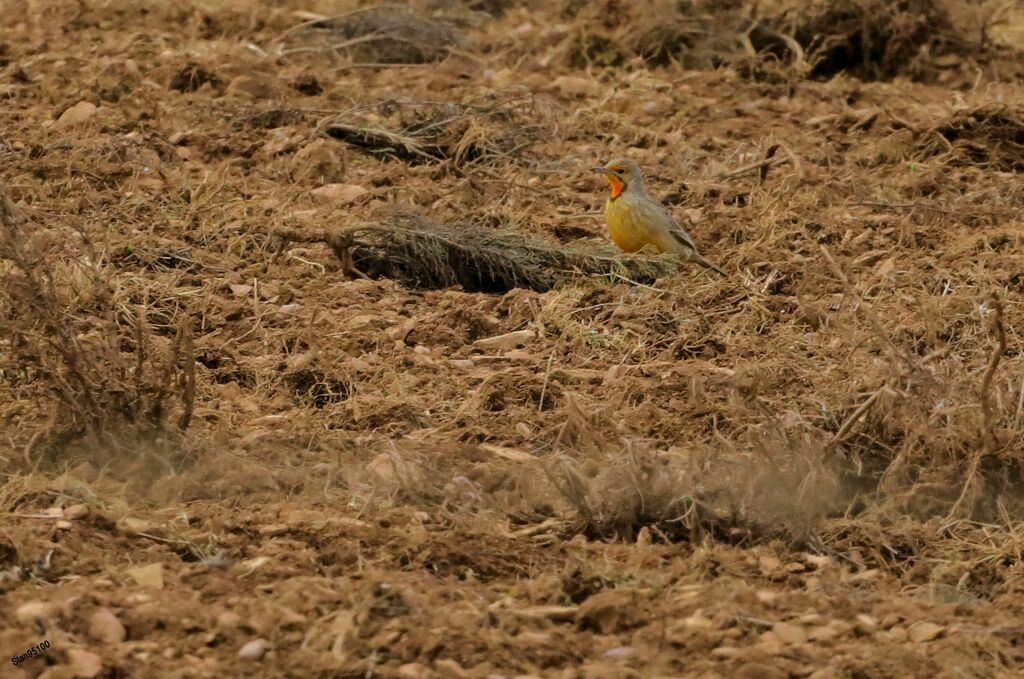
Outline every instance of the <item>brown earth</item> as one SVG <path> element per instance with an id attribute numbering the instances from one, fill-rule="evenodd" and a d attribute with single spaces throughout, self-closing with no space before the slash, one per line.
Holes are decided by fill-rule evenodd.
<path id="1" fill-rule="evenodd" d="M 1024 12 L 1004 2 L 662 2 L 424 2 L 359 11 L 348 2 L 6 0 L 0 29 L 0 403 L 0 653 L 11 658 L 46 640 L 42 655 L 3 669 L 11 677 L 901 677 L 1009 677 L 1024 671 L 1023 303 L 1024 113 Z M 670 205 L 726 279 L 647 254 L 618 267 L 600 217 L 605 188 L 590 166 L 624 154 L 646 167 L 651 192 Z M 335 239 L 336 254 L 319 240 L 366 221 L 377 229 Z M 565 252 L 601 255 L 582 264 L 557 259 Z"/>

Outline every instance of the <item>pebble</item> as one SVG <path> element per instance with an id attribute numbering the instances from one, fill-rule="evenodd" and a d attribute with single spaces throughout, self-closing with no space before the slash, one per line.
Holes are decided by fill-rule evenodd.
<path id="1" fill-rule="evenodd" d="M 916 643 L 921 643 L 934 640 L 944 633 L 946 629 L 944 626 L 929 622 L 919 622 L 910 627 L 908 631 L 909 638 Z"/>
<path id="2" fill-rule="evenodd" d="M 608 650 L 601 654 L 601 658 L 608 660 L 622 660 L 631 657 L 635 652 L 633 648 L 629 646 L 620 646 Z"/>
<path id="3" fill-rule="evenodd" d="M 118 643 L 124 641 L 126 637 L 126 630 L 124 626 L 114 613 L 106 608 L 102 608 L 93 612 L 89 619 L 88 633 L 93 638 L 106 643 Z"/>
<path id="4" fill-rule="evenodd" d="M 803 626 L 784 622 L 778 622 L 773 626 L 772 631 L 776 638 L 780 641 L 787 644 L 799 644 L 807 642 L 807 632 Z"/>
<path id="5" fill-rule="evenodd" d="M 247 660 L 260 660 L 266 653 L 268 646 L 268 642 L 263 639 L 255 639 L 244 644 L 239 650 L 237 654 L 239 658 Z"/>
<path id="6" fill-rule="evenodd" d="M 475 347 L 486 349 L 513 349 L 521 346 L 525 344 L 536 337 L 536 332 L 529 329 L 525 329 L 500 335 L 477 340 L 473 343 Z"/>
<path id="7" fill-rule="evenodd" d="M 63 510 L 63 517 L 67 520 L 76 520 L 82 518 L 88 514 L 88 507 L 83 504 L 76 504 L 68 507 Z"/>
<path id="8" fill-rule="evenodd" d="M 15 610 L 15 616 L 19 623 L 23 625 L 28 625 L 34 622 L 45 620 L 53 616 L 57 610 L 57 606 L 53 603 L 38 601 L 34 601 L 23 604 Z"/>
<path id="9" fill-rule="evenodd" d="M 96 654 L 86 650 L 78 648 L 71 648 L 67 650 L 68 662 L 74 672 L 74 676 L 78 678 L 90 679 L 99 675 L 103 668 L 103 664 L 101 658 Z"/>
<path id="10" fill-rule="evenodd" d="M 358 185 L 337 183 L 331 183 L 310 191 L 311 197 L 317 202 L 321 204 L 347 205 L 353 203 L 369 191 L 363 187 Z"/>
<path id="11" fill-rule="evenodd" d="M 65 110 L 54 124 L 51 129 L 62 129 L 83 124 L 92 118 L 98 109 L 92 102 L 82 101 Z"/>

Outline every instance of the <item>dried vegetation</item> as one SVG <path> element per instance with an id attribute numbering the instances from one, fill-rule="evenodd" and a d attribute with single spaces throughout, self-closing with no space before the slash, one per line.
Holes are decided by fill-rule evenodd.
<path id="1" fill-rule="evenodd" d="M 1024 415 L 1019 295 L 1024 290 L 1022 12 L 989 2 L 642 2 L 325 4 L 190 1 L 177 6 L 17 0 L 0 32 L 0 514 L 0 612 L 19 625 L 0 632 L 4 648 L 26 648 L 47 637 L 55 646 L 21 675 L 469 676 L 798 676 L 1011 675 L 1019 673 Z M 623 258 L 610 249 L 599 218 L 605 188 L 586 168 L 628 154 L 648 169 L 648 184 L 730 276 L 725 280 L 647 253 Z"/>

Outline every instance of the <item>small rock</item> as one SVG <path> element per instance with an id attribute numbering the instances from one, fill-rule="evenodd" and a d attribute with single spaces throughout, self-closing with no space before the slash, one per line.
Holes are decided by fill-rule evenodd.
<path id="1" fill-rule="evenodd" d="M 74 672 L 74 676 L 80 678 L 89 679 L 100 674 L 103 668 L 102 660 L 99 656 L 89 651 L 78 648 L 71 648 L 67 650 L 68 662 Z"/>
<path id="2" fill-rule="evenodd" d="M 533 361 L 536 357 L 528 351 L 521 349 L 514 349 L 506 352 L 503 356 L 510 361 L 524 363 Z"/>
<path id="3" fill-rule="evenodd" d="M 805 643 L 807 639 L 807 633 L 803 626 L 784 622 L 779 622 L 772 626 L 772 631 L 776 638 L 783 643 L 791 645 Z"/>
<path id="4" fill-rule="evenodd" d="M 16 619 L 23 625 L 29 625 L 38 621 L 44 621 L 52 617 L 57 613 L 59 606 L 54 603 L 38 601 L 24 603 L 16 609 L 15 614 Z"/>
<path id="5" fill-rule="evenodd" d="M 844 675 L 829 667 L 825 667 L 814 671 L 806 677 L 808 679 L 841 679 Z"/>
<path id="6" fill-rule="evenodd" d="M 296 152 L 292 161 L 293 174 L 299 177 L 307 177 L 320 184 L 331 184 L 339 181 L 344 178 L 345 170 L 345 164 L 342 156 L 338 148 L 338 142 L 326 139 L 317 139 L 302 147 Z"/>
<path id="7" fill-rule="evenodd" d="M 418 319 L 412 318 L 392 326 L 384 332 L 391 341 L 400 341 L 404 342 L 410 333 L 414 330 L 418 323 Z"/>
<path id="8" fill-rule="evenodd" d="M 521 462 L 535 462 L 537 457 L 524 451 L 514 448 L 483 443 L 478 446 L 479 450 L 493 456 L 512 461 Z"/>
<path id="9" fill-rule="evenodd" d="M 608 650 L 601 654 L 601 658 L 608 660 L 622 660 L 631 657 L 635 652 L 633 648 L 629 646 L 620 646 Z"/>
<path id="10" fill-rule="evenodd" d="M 788 672 L 781 669 L 762 662 L 749 662 L 742 665 L 733 676 L 737 679 L 786 679 L 790 676 Z"/>
<path id="11" fill-rule="evenodd" d="M 89 619 L 88 634 L 95 639 L 107 643 L 118 643 L 124 641 L 126 637 L 126 630 L 124 626 L 113 612 L 106 608 L 102 608 L 93 612 Z"/>
<path id="12" fill-rule="evenodd" d="M 283 535 L 289 531 L 289 527 L 284 524 L 268 524 L 260 527 L 258 531 L 260 535 L 272 537 Z"/>
<path id="13" fill-rule="evenodd" d="M 331 183 L 310 191 L 310 194 L 316 202 L 320 204 L 347 205 L 356 202 L 359 198 L 368 193 L 368 190 L 361 186 L 352 184 Z"/>
<path id="14" fill-rule="evenodd" d="M 632 598 L 628 593 L 615 590 L 606 590 L 592 595 L 581 604 L 576 615 L 577 625 L 582 629 L 589 629 L 598 631 L 604 634 L 609 634 L 631 626 L 635 620 L 636 612 Z"/>
<path id="15" fill-rule="evenodd" d="M 699 613 L 695 613 L 687 618 L 683 621 L 687 629 L 711 629 L 715 626 L 711 619 L 704 616 Z"/>
<path id="16" fill-rule="evenodd" d="M 456 679 L 464 679 L 469 676 L 466 670 L 455 660 L 446 658 L 444 659 L 435 660 L 433 664 L 434 668 L 444 676 L 449 677 L 453 677 Z"/>
<path id="17" fill-rule="evenodd" d="M 82 124 L 91 119 L 95 114 L 97 110 L 96 106 L 90 102 L 86 101 L 82 101 L 65 110 L 52 126 L 55 130 L 68 128 Z"/>
<path id="18" fill-rule="evenodd" d="M 878 628 L 878 619 L 865 613 L 859 613 L 855 619 L 856 621 L 855 629 L 862 634 L 870 634 Z"/>
<path id="19" fill-rule="evenodd" d="M 232 80 L 226 90 L 226 94 L 240 94 L 245 95 L 254 99 L 271 99 L 277 97 L 277 89 L 274 84 L 265 76 L 241 75 Z"/>
<path id="20" fill-rule="evenodd" d="M 425 679 L 432 674 L 429 668 L 419 663 L 406 663 L 398 667 L 397 671 L 397 675 L 403 679 Z"/>
<path id="21" fill-rule="evenodd" d="M 745 649 L 732 646 L 720 646 L 711 650 L 711 655 L 715 657 L 728 658 L 736 658 L 745 654 Z"/>
<path id="22" fill-rule="evenodd" d="M 268 646 L 268 642 L 263 639 L 255 639 L 244 644 L 239 650 L 237 654 L 239 658 L 247 660 L 260 660 L 266 653 Z"/>
<path id="23" fill-rule="evenodd" d="M 163 589 L 164 585 L 163 572 L 163 566 L 159 562 L 145 566 L 132 568 L 127 571 L 128 575 L 134 579 L 138 585 L 146 587 L 152 587 L 156 589 Z"/>
<path id="24" fill-rule="evenodd" d="M 345 322 L 347 330 L 356 330 L 377 327 L 384 320 L 381 316 L 369 314 L 360 314 L 348 318 Z"/>
<path id="25" fill-rule="evenodd" d="M 541 605 L 515 609 L 510 609 L 509 613 L 523 618 L 532 619 L 542 619 L 549 620 L 553 622 L 567 622 L 573 620 L 579 612 L 579 606 L 547 605 Z M 535 639 L 532 643 L 540 644 L 539 640 Z M 518 634 L 521 639 L 526 632 Z"/>
<path id="26" fill-rule="evenodd" d="M 536 332 L 529 329 L 525 329 L 491 337 L 479 339 L 474 342 L 474 346 L 485 349 L 491 349 L 510 350 L 524 345 L 528 342 L 536 337 Z"/>
<path id="27" fill-rule="evenodd" d="M 63 512 L 64 519 L 71 520 L 77 520 L 82 518 L 88 514 L 88 507 L 83 504 L 76 504 L 65 508 Z"/>
<path id="28" fill-rule="evenodd" d="M 130 517 L 123 517 L 118 523 L 118 527 L 121 532 L 132 534 L 150 532 L 151 528 L 151 524 L 146 520 Z"/>
<path id="29" fill-rule="evenodd" d="M 267 139 L 260 150 L 268 156 L 273 156 L 292 151 L 296 148 L 303 137 L 302 133 L 297 133 L 295 128 L 287 127 L 282 128 L 276 128 L 269 131 Z"/>
<path id="30" fill-rule="evenodd" d="M 424 473 L 418 463 L 413 460 L 405 459 L 395 454 L 381 453 L 370 462 L 368 469 L 382 481 L 387 482 L 402 481 L 400 482 L 414 484 L 424 480 Z"/>
<path id="31" fill-rule="evenodd" d="M 786 650 L 786 645 L 775 636 L 773 632 L 769 631 L 760 635 L 758 643 L 754 644 L 751 648 L 756 649 L 756 652 L 762 656 L 774 656 L 782 654 Z"/>
<path id="32" fill-rule="evenodd" d="M 889 613 L 882 617 L 879 624 L 884 629 L 888 629 L 898 624 L 903 621 L 903 617 L 896 613 Z"/>
<path id="33" fill-rule="evenodd" d="M 243 297 L 249 295 L 252 291 L 254 286 L 247 284 L 231 284 L 229 287 L 233 295 L 237 297 Z"/>
<path id="34" fill-rule="evenodd" d="M 619 679 L 623 676 L 621 667 L 615 664 L 600 662 L 586 662 L 580 667 L 576 676 L 582 679 Z M 539 675 L 518 675 L 514 679 L 540 679 Z"/>
<path id="35" fill-rule="evenodd" d="M 908 631 L 909 638 L 916 643 L 921 643 L 934 640 L 944 633 L 946 629 L 944 626 L 929 622 L 920 622 L 911 626 Z"/>
<path id="36" fill-rule="evenodd" d="M 55 522 L 55 528 L 59 530 L 70 530 L 73 525 L 70 521 L 64 520 L 59 520 Z"/>
<path id="37" fill-rule="evenodd" d="M 565 96 L 598 97 L 602 95 L 604 91 L 604 87 L 596 81 L 588 78 L 573 76 L 562 75 L 554 79 L 551 83 L 551 87 L 556 90 L 561 94 Z"/>
<path id="38" fill-rule="evenodd" d="M 866 569 L 849 577 L 850 582 L 869 582 L 878 579 L 883 575 L 881 570 L 876 568 Z"/>
<path id="39" fill-rule="evenodd" d="M 820 569 L 824 568 L 833 563 L 832 557 L 812 554 L 805 554 L 803 557 L 808 564 Z"/>
<path id="40" fill-rule="evenodd" d="M 884 633 L 889 641 L 895 643 L 903 643 L 909 638 L 908 629 L 898 625 L 890 628 L 888 631 Z"/>
<path id="41" fill-rule="evenodd" d="M 850 626 L 842 621 L 834 620 L 825 625 L 814 627 L 808 631 L 808 638 L 813 641 L 822 641 L 827 642 L 844 635 L 849 631 Z"/>
<path id="42" fill-rule="evenodd" d="M 250 575 L 272 561 L 271 557 L 265 556 L 261 556 L 243 561 L 238 564 L 238 568 L 242 578 Z"/>
<path id="43" fill-rule="evenodd" d="M 395 464 L 390 455 L 384 453 L 380 453 L 367 465 L 367 469 L 382 481 L 387 482 L 395 480 L 397 473 L 395 468 Z"/>
<path id="44" fill-rule="evenodd" d="M 216 619 L 217 628 L 225 630 L 232 630 L 237 628 L 242 624 L 242 619 L 240 615 L 232 611 L 226 611 L 219 614 Z"/>

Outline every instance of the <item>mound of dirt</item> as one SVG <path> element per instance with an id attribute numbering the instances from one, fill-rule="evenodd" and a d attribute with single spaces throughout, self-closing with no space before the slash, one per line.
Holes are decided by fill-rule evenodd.
<path id="1" fill-rule="evenodd" d="M 326 243 L 330 246 L 346 271 L 359 276 L 394 279 L 413 289 L 441 289 L 457 285 L 469 292 L 504 293 L 521 287 L 544 293 L 559 282 L 583 275 L 619 276 L 640 285 L 649 284 L 674 270 L 673 262 L 665 259 L 619 258 L 605 254 L 568 249 L 558 244 L 525 239 L 520 235 L 467 224 L 442 226 L 414 213 L 391 213 L 382 222 L 349 226 L 343 230 L 309 234 L 286 229 L 277 229 L 276 234 L 289 241 Z"/>
<path id="2" fill-rule="evenodd" d="M 394 158 L 413 164 L 450 161 L 456 166 L 473 163 L 483 164 L 510 159 L 519 159 L 552 128 L 548 120 L 541 111 L 532 95 L 518 88 L 488 93 L 461 103 L 440 103 L 425 101 L 392 100 L 379 104 L 373 111 L 355 112 L 329 121 L 324 128 L 326 134 L 369 154 Z M 374 123 L 358 121 L 372 116 Z"/>
<path id="3" fill-rule="evenodd" d="M 947 13 L 935 0 L 870 0 L 866 2 L 836 2 L 832 0 L 817 0 L 792 11 L 793 36 L 803 47 L 809 67 L 808 75 L 813 78 L 827 79 L 838 73 L 847 73 L 863 80 L 889 79 L 898 75 L 920 77 L 930 58 L 941 54 L 950 47 L 954 34 L 954 28 Z"/>
<path id="4" fill-rule="evenodd" d="M 984 167 L 1007 172 L 1024 172 L 1024 108 L 1001 105 L 987 105 L 982 107 L 960 110 L 951 115 L 948 120 L 934 127 L 925 134 L 919 146 L 922 158 L 941 157 L 954 164 Z"/>
<path id="5" fill-rule="evenodd" d="M 741 22 L 735 3 L 698 2 L 682 3 L 671 0 L 641 0 L 637 2 L 622 2 L 618 0 L 606 0 L 595 3 L 565 3 L 564 13 L 573 19 L 573 27 L 564 47 L 568 64 L 575 69 L 591 66 L 620 67 L 637 58 L 653 66 L 663 66 L 676 62 L 688 68 L 713 68 L 723 64 L 740 46 L 733 29 Z"/>
<path id="6" fill-rule="evenodd" d="M 305 25 L 305 30 L 294 33 L 292 44 L 303 50 L 316 49 L 348 52 L 356 62 L 388 64 L 420 64 L 438 61 L 448 56 L 452 48 L 465 45 L 465 38 L 451 22 L 428 15 L 411 6 L 389 4 L 357 10 L 338 17 L 314 21 Z"/>

